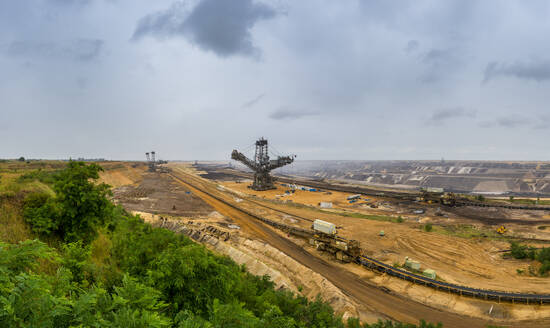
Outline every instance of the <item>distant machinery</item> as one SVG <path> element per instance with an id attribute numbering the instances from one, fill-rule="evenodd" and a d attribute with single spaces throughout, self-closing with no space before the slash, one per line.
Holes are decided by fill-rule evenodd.
<path id="1" fill-rule="evenodd" d="M 155 151 L 150 151 L 152 152 L 148 152 L 144 153 L 146 154 L 147 161 L 149 168 L 149 172 L 156 172 L 159 164 L 165 164 L 168 162 L 164 160 L 156 160 L 156 155 Z M 165 171 L 162 167 L 160 172 L 164 172 Z"/>
<path id="2" fill-rule="evenodd" d="M 270 174 L 270 171 L 291 163 L 294 161 L 295 155 L 287 156 L 278 156 L 276 160 L 270 160 L 268 153 L 268 141 L 262 137 L 255 142 L 255 152 L 254 159 L 252 160 L 248 158 L 243 154 L 237 150 L 232 150 L 231 158 L 241 162 L 252 170 L 254 171 L 254 179 L 253 184 L 249 187 L 252 189 L 262 191 L 276 188 L 273 183 L 273 178 Z"/>
<path id="3" fill-rule="evenodd" d="M 155 172 L 156 170 L 156 164 L 155 155 L 155 151 L 152 151 L 149 153 L 150 152 L 146 152 L 146 156 L 150 172 Z"/>

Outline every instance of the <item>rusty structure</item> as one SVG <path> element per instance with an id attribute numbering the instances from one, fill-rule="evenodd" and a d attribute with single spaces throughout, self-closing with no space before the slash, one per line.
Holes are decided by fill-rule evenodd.
<path id="1" fill-rule="evenodd" d="M 277 159 L 271 160 L 269 156 L 268 147 L 268 141 L 262 137 L 255 142 L 255 154 L 252 160 L 237 150 L 232 150 L 231 158 L 244 164 L 254 172 L 254 177 L 253 184 L 249 187 L 252 189 L 261 191 L 275 189 L 273 178 L 269 173 L 273 170 L 289 164 L 294 161 L 295 155 L 285 156 L 278 156 Z"/>

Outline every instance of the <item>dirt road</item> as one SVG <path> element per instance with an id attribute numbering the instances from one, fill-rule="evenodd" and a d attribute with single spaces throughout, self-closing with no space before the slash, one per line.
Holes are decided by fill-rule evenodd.
<path id="1" fill-rule="evenodd" d="M 174 175 L 178 182 L 190 189 L 219 212 L 232 218 L 245 229 L 311 269 L 321 274 L 357 302 L 386 315 L 397 321 L 416 323 L 421 318 L 431 322 L 441 322 L 446 327 L 484 327 L 488 324 L 497 324 L 505 326 L 514 326 L 498 322 L 493 323 L 470 317 L 463 316 L 435 309 L 420 303 L 393 294 L 389 294 L 378 288 L 362 280 L 355 274 L 341 269 L 330 263 L 311 255 L 303 249 L 289 240 L 282 237 L 268 227 L 259 222 L 254 218 L 227 205 L 199 189 L 195 187 L 198 183 L 196 177 L 179 170 L 175 170 Z M 208 186 L 207 182 L 202 181 L 199 187 L 217 196 L 221 194 L 214 186 Z M 528 322 L 515 325 L 525 327 L 531 326 Z M 541 327 L 541 321 L 532 326 Z"/>

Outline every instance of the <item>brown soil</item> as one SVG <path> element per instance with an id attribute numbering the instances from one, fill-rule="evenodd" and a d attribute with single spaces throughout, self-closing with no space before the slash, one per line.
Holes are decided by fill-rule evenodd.
<path id="1" fill-rule="evenodd" d="M 487 323 L 469 316 L 485 317 L 494 304 L 491 318 L 508 320 L 545 318 L 550 316 L 545 307 L 536 309 L 522 305 L 501 305 L 448 295 L 385 276 L 381 276 L 352 264 L 342 265 L 310 249 L 303 249 L 303 241 L 295 240 L 265 226 L 254 219 L 218 201 L 185 183 L 187 179 L 226 200 L 268 217 L 308 228 L 312 223 L 297 216 L 313 219 L 318 218 L 333 222 L 342 228 L 339 233 L 346 237 L 360 240 L 367 253 L 388 263 L 401 262 L 408 256 L 421 261 L 423 266 L 436 269 L 439 276 L 448 281 L 476 287 L 506 290 L 522 290 L 541 292 L 548 289 L 547 279 L 518 276 L 515 270 L 529 263 L 502 259 L 500 254 L 493 252 L 506 248 L 506 243 L 497 241 L 461 238 L 420 231 L 418 220 L 436 222 L 440 220 L 456 223 L 457 215 L 450 213 L 449 218 L 436 218 L 430 215 L 411 215 L 408 207 L 391 204 L 384 204 L 384 200 L 371 200 L 382 206 L 376 210 L 364 205 L 347 203 L 344 193 L 299 192 L 293 196 L 293 203 L 304 203 L 310 207 L 297 206 L 264 200 L 270 206 L 283 209 L 297 217 L 277 212 L 246 202 L 247 194 L 255 193 L 243 183 L 226 182 L 224 187 L 187 174 L 193 172 L 190 168 L 170 164 L 176 175 L 184 180 L 176 182 L 168 174 L 144 173 L 142 182 L 116 189 L 115 198 L 128 209 L 145 212 L 192 217 L 203 216 L 215 210 L 241 227 L 241 235 L 248 240 L 262 240 L 311 270 L 323 276 L 369 313 L 381 313 L 397 320 L 416 323 L 420 317 L 433 322 L 443 322 L 446 327 L 483 327 Z M 335 207 L 334 211 L 350 211 L 381 215 L 404 216 L 405 222 L 401 224 L 353 218 L 319 211 L 311 208 L 321 201 L 332 201 Z M 520 326 L 543 326 L 549 322 L 522 322 Z M 386 237 L 378 237 L 379 230 L 386 231 Z M 511 326 L 504 321 L 497 321 L 500 326 Z M 284 193 L 283 188 L 274 191 L 275 195 Z M 382 289 L 377 286 L 384 286 L 390 289 Z M 231 194 L 232 190 L 241 194 Z M 461 313 L 467 316 L 452 313 Z"/>
<path id="2" fill-rule="evenodd" d="M 144 172 L 141 181 L 138 185 L 127 185 L 116 188 L 113 191 L 115 201 L 128 210 L 146 212 L 157 214 L 163 214 L 190 217 L 207 215 L 213 211 L 212 208 L 188 189 L 176 183 L 168 175 L 161 173 Z"/>
<path id="3" fill-rule="evenodd" d="M 488 323 L 481 320 L 435 309 L 420 303 L 386 291 L 377 287 L 349 270 L 344 270 L 337 265 L 318 257 L 313 256 L 300 246 L 259 222 L 255 219 L 220 202 L 214 198 L 183 182 L 188 180 L 208 191 L 228 200 L 233 199 L 220 191 L 224 189 L 203 181 L 197 181 L 184 170 L 176 168 L 176 175 L 184 180 L 179 182 L 191 189 L 215 208 L 219 212 L 234 219 L 243 229 L 256 238 L 260 238 L 314 271 L 321 274 L 357 302 L 400 321 L 417 323 L 419 318 L 423 318 L 432 322 L 443 322 L 446 327 L 462 327 L 466 325 L 473 327 L 483 327 Z"/>
<path id="4" fill-rule="evenodd" d="M 417 217 L 403 215 L 405 222 L 396 223 L 349 217 L 320 211 L 311 208 L 266 202 L 268 206 L 281 209 L 296 216 L 312 219 L 318 218 L 334 223 L 340 227 L 339 234 L 347 238 L 359 240 L 365 254 L 389 264 L 403 264 L 405 255 L 421 262 L 423 269 L 430 268 L 436 270 L 438 276 L 446 281 L 473 287 L 509 291 L 541 293 L 550 293 L 549 278 L 531 277 L 517 274 L 517 269 L 523 269 L 527 272 L 527 268 L 533 262 L 508 259 L 503 259 L 501 251 L 510 248 L 506 241 L 499 241 L 486 238 L 463 238 L 436 232 L 425 232 L 420 229 L 421 222 L 436 221 L 429 217 L 424 217 L 417 223 Z M 307 228 L 311 225 L 311 222 L 298 219 L 293 222 L 283 215 L 243 202 L 239 205 L 268 217 Z M 297 191 L 295 200 L 309 204 L 315 204 L 330 197 L 338 197 L 345 200 L 348 194 L 336 193 L 329 195 L 313 192 Z M 229 183 L 223 183 L 227 189 L 237 191 L 245 200 L 248 195 L 257 195 L 261 193 L 247 188 L 245 183 Z M 380 215 L 382 210 L 368 210 L 364 209 L 360 212 L 376 215 Z M 261 194 L 267 199 L 272 195 L 280 193 L 280 189 Z M 385 215 L 396 217 L 400 214 L 390 211 L 384 211 Z M 379 236 L 380 231 L 386 232 L 384 237 Z M 263 197 L 254 199 L 262 201 Z"/>
<path id="5" fill-rule="evenodd" d="M 148 166 L 143 163 L 137 162 L 133 163 L 123 162 L 106 162 L 99 164 L 103 167 L 104 171 L 100 173 L 100 177 L 99 181 L 110 185 L 115 188 L 127 185 L 134 185 L 138 183 L 142 180 L 142 175 L 146 170 Z"/>

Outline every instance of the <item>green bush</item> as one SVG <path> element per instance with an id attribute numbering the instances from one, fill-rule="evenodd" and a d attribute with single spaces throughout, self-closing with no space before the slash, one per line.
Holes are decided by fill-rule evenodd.
<path id="1" fill-rule="evenodd" d="M 538 274 L 545 277 L 550 270 L 550 248 L 543 248 L 539 250 L 533 247 L 531 247 L 514 242 L 510 242 L 510 247 L 511 245 L 510 254 L 514 259 L 527 259 L 536 260 L 541 263 L 541 266 L 539 267 Z M 536 275 L 535 270 L 529 265 L 529 271 L 531 275 Z"/>
<path id="2" fill-rule="evenodd" d="M 81 240 L 87 244 L 97 236 L 97 229 L 105 224 L 111 217 L 113 206 L 107 198 L 111 194 L 108 186 L 104 184 L 93 184 L 99 177 L 98 172 L 102 170 L 97 164 L 86 164 L 82 162 L 74 162 L 70 161 L 65 169 L 56 174 L 53 186 L 55 198 L 43 193 L 36 193 L 30 194 L 26 197 L 24 207 L 24 218 L 31 226 L 33 231 L 42 234 L 48 234 L 55 233 L 67 241 L 74 241 Z"/>
<path id="3" fill-rule="evenodd" d="M 516 242 L 511 242 L 510 245 L 511 248 L 510 251 L 511 256 L 516 259 L 535 259 L 537 255 L 536 256 L 537 252 L 535 248 L 520 244 Z"/>
<path id="4" fill-rule="evenodd" d="M 63 266 L 71 272 L 72 276 L 72 281 L 85 286 L 89 286 L 89 282 L 93 282 L 92 274 L 93 272 L 93 265 L 90 261 L 91 251 L 91 247 L 88 245 L 83 245 L 82 241 L 78 241 L 76 242 L 70 243 L 63 245 L 63 250 L 64 254 L 62 261 Z"/>
<path id="5" fill-rule="evenodd" d="M 424 231 L 429 232 L 431 232 L 433 228 L 431 223 L 428 223 L 424 225 Z"/>
<path id="6" fill-rule="evenodd" d="M 54 185 L 55 197 L 42 194 L 30 194 L 24 201 L 24 217 L 38 233 L 59 233 L 66 241 L 56 250 L 39 241 L 28 241 L 15 245 L 0 243 L 0 327 L 97 327 L 216 328 L 220 327 L 281 328 L 342 328 L 347 327 L 330 306 L 318 297 L 314 302 L 285 290 L 275 290 L 268 276 L 260 277 L 251 275 L 229 258 L 216 255 L 182 235 L 145 224 L 139 217 L 130 215 L 107 199 L 108 191 L 106 186 L 93 184 L 100 167 L 71 161 L 67 168 L 58 174 Z M 362 327 L 417 327 L 387 321 Z M 348 327 L 360 327 L 359 321 L 348 321 Z M 100 230 L 102 237 L 90 242 Z M 437 327 L 421 322 L 420 327 Z"/>
<path id="7" fill-rule="evenodd" d="M 58 171 L 47 171 L 40 169 L 33 171 L 23 174 L 17 179 L 19 183 L 26 182 L 30 182 L 36 180 L 49 185 L 53 185 L 55 183 L 57 174 L 60 172 Z"/>
<path id="8" fill-rule="evenodd" d="M 59 222 L 59 218 L 61 215 L 61 209 L 55 199 L 49 195 L 44 193 L 32 193 L 25 196 L 23 207 L 23 215 L 26 222 L 30 225 L 33 232 L 47 235 L 57 230 Z"/>
<path id="9" fill-rule="evenodd" d="M 93 181 L 99 179 L 99 172 L 103 170 L 100 166 L 94 163 L 87 165 L 83 162 L 74 162 L 72 161 L 68 163 L 67 168 L 59 173 L 54 184 L 53 188 L 56 194 L 56 198 L 57 202 L 61 208 L 61 214 L 58 221 L 58 230 L 60 234 L 65 240 L 70 241 L 82 240 L 87 243 L 94 239 L 97 235 L 97 228 L 104 225 L 108 217 L 108 213 L 112 206 L 110 202 L 107 198 L 111 193 L 108 185 L 104 184 L 94 184 Z"/>
<path id="10" fill-rule="evenodd" d="M 537 261 L 541 262 L 542 265 L 539 269 L 539 274 L 542 275 L 547 275 L 548 271 L 550 271 L 550 248 L 543 248 L 537 252 L 536 257 Z"/>

